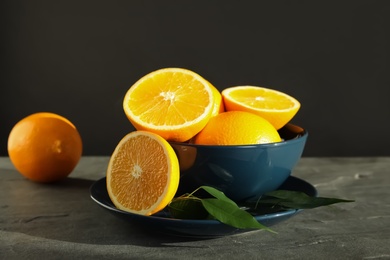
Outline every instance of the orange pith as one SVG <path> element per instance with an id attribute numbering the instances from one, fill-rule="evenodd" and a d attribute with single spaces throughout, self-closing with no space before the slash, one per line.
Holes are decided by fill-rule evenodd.
<path id="1" fill-rule="evenodd" d="M 158 134 L 167 140 L 183 142 L 191 138 L 203 128 L 212 114 L 214 106 L 214 94 L 209 82 L 197 74 L 189 70 L 178 68 L 165 68 L 147 74 L 130 87 L 125 96 L 123 103 L 123 107 L 126 115 L 130 121 L 137 130 L 146 130 Z"/>
<path id="2" fill-rule="evenodd" d="M 74 169 L 82 155 L 82 140 L 75 126 L 67 119 L 57 114 L 46 112 L 31 114 L 19 121 L 13 128 L 10 133 L 8 140 L 8 153 L 11 160 L 16 169 L 24 176 L 32 181 L 48 183 L 60 180 L 68 176 Z"/>
<path id="3" fill-rule="evenodd" d="M 278 142 L 282 140 L 276 130 L 268 121 L 261 117 L 252 113 L 240 111 L 228 111 L 220 114 L 210 119 L 208 123 L 205 127 L 194 139 L 194 144 L 211 145 L 236 145 L 259 144 Z"/>
<path id="4" fill-rule="evenodd" d="M 179 182 L 179 165 L 177 157 L 173 149 L 166 140 L 156 134 L 145 131 L 134 131 L 125 136 L 118 144 L 110 159 L 107 171 L 107 188 L 110 198 L 116 207 L 122 210 L 143 215 L 150 215 L 163 209 L 172 199 L 176 193 Z"/>
<path id="5" fill-rule="evenodd" d="M 293 118 L 300 108 L 300 103 L 294 98 L 282 92 L 267 88 L 252 86 L 238 86 L 229 88 L 223 90 L 222 94 L 226 111 L 245 111 L 254 113 L 267 119 L 277 129 L 279 129 L 289 122 Z"/>

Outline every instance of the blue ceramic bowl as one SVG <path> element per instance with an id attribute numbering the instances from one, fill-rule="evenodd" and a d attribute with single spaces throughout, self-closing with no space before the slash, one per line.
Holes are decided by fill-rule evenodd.
<path id="1" fill-rule="evenodd" d="M 179 188 L 176 194 L 177 196 L 194 191 L 198 187 L 205 185 L 214 187 L 225 193 L 232 200 L 239 202 L 260 197 L 264 193 L 278 189 L 288 178 L 301 157 L 308 135 L 307 131 L 300 127 L 292 124 L 288 124 L 279 130 L 280 135 L 284 141 L 270 144 L 221 146 L 199 145 L 188 143 L 182 143 L 172 142 L 170 143 L 178 156 L 181 174 Z"/>

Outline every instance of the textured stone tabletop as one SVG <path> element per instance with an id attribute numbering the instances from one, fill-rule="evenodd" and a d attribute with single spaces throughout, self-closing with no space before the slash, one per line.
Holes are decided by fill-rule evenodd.
<path id="1" fill-rule="evenodd" d="M 183 259 L 331 259 L 390 259 L 390 158 L 302 158 L 292 175 L 304 179 L 316 187 L 320 196 L 353 199 L 355 203 L 346 203 L 302 211 L 288 220 L 272 227 L 278 234 L 261 231 L 257 231 L 211 239 L 192 239 L 168 236 L 144 231 L 114 216 L 99 206 L 90 198 L 89 189 L 93 182 L 104 177 L 109 157 L 83 157 L 76 169 L 66 180 L 56 184 L 47 185 L 34 183 L 23 178 L 14 168 L 7 157 L 0 157 L 0 259 Z"/>

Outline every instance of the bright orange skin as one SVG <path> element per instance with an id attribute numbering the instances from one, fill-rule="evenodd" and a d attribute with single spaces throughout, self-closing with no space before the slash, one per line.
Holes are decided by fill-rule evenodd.
<path id="1" fill-rule="evenodd" d="M 210 145 L 237 145 L 260 144 L 277 142 L 281 141 L 280 135 L 271 123 L 259 116 L 248 112 L 238 111 L 230 111 L 221 113 L 216 116 L 211 118 L 208 123 L 203 129 L 195 138 L 194 142 L 195 144 Z"/>
<path id="2" fill-rule="evenodd" d="M 36 182 L 48 183 L 63 179 L 71 173 L 78 163 L 82 154 L 82 141 L 78 131 L 72 123 L 64 117 L 51 113 L 42 112 L 33 114 L 22 119 L 14 126 L 9 135 L 8 140 L 8 153 L 11 161 L 17 170 L 25 177 Z"/>
<path id="3" fill-rule="evenodd" d="M 215 116 L 219 114 L 220 113 L 225 112 L 225 109 L 222 96 L 218 89 L 212 85 L 210 83 L 210 88 L 211 86 L 212 90 L 214 97 L 214 105 L 213 110 L 211 116 Z"/>

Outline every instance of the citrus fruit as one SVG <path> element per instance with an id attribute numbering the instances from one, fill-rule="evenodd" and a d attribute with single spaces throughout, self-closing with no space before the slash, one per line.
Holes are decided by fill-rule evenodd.
<path id="1" fill-rule="evenodd" d="M 214 99 L 214 105 L 211 116 L 215 116 L 225 111 L 222 96 L 218 89 L 214 87 L 214 86 L 210 84 L 211 89 L 212 88 Z"/>
<path id="2" fill-rule="evenodd" d="M 278 130 L 290 121 L 298 111 L 300 107 L 300 103 L 294 98 L 282 92 L 272 89 L 254 86 L 238 86 L 225 89 L 222 91 L 222 95 L 226 111 L 234 111 L 234 110 L 251 112 L 260 116 L 266 119 Z"/>
<path id="3" fill-rule="evenodd" d="M 150 215 L 163 209 L 172 199 L 176 193 L 179 183 L 179 165 L 177 157 L 173 149 L 167 141 L 157 134 L 145 131 L 134 131 L 123 137 L 116 147 L 110 159 L 107 170 L 106 177 L 107 190 L 110 198 L 116 207 L 122 210 L 133 213 L 144 215 Z"/>
<path id="4" fill-rule="evenodd" d="M 177 68 L 165 68 L 150 73 L 144 76 L 131 86 L 125 95 L 123 102 L 123 108 L 126 115 L 134 127 L 138 130 L 146 130 L 157 134 L 170 141 L 176 141 L 180 142 L 187 141 L 195 135 L 205 126 L 212 114 L 214 107 L 214 97 L 215 93 L 207 80 L 196 73 L 187 69 Z"/>
<path id="5" fill-rule="evenodd" d="M 194 139 L 194 144 L 211 145 L 236 145 L 259 144 L 278 142 L 282 140 L 279 134 L 272 124 L 271 124 L 265 119 L 259 116 L 249 112 L 237 111 L 228 111 L 211 118 L 208 123 Z"/>
<path id="6" fill-rule="evenodd" d="M 11 161 L 17 170 L 25 177 L 33 181 L 46 183 L 60 180 L 68 176 L 73 170 L 77 164 L 82 154 L 82 140 L 75 126 L 67 119 L 57 114 L 46 112 L 40 112 L 28 116 L 19 121 L 12 129 L 8 138 L 8 153 Z"/>

